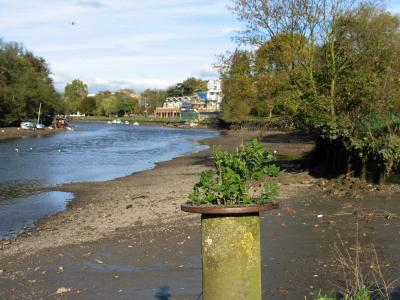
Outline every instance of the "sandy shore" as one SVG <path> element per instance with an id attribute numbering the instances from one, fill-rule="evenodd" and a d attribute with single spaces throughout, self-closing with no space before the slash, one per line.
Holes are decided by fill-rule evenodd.
<path id="1" fill-rule="evenodd" d="M 65 129 L 49 129 L 47 128 L 39 130 L 25 130 L 18 127 L 3 127 L 5 128 L 0 128 L 0 141 L 3 140 L 17 138 L 26 137 L 43 136 L 65 131 Z"/>
<path id="2" fill-rule="evenodd" d="M 199 216 L 186 214 L 180 211 L 180 204 L 187 201 L 187 196 L 201 171 L 211 167 L 209 156 L 214 147 L 230 150 L 258 135 L 270 150 L 276 150 L 281 156 L 280 163 L 284 170 L 275 180 L 281 184 L 281 210 L 263 214 L 263 293 L 267 299 L 297 299 L 315 296 L 319 290 L 329 292 L 338 285 L 342 276 L 332 249 L 340 234 L 344 247 L 355 249 L 356 236 L 360 235 L 360 244 L 366 249 L 371 249 L 371 242 L 375 245 L 380 259 L 382 271 L 387 278 L 400 277 L 399 271 L 395 267 L 400 261 L 400 209 L 397 202 L 400 198 L 400 189 L 396 186 L 375 187 L 352 179 L 327 180 L 308 170 L 302 160 L 294 159 L 308 153 L 313 147 L 313 141 L 307 136 L 296 133 L 270 132 L 229 131 L 216 138 L 204 141 L 211 149 L 202 152 L 161 163 L 154 169 L 106 182 L 82 183 L 60 186 L 57 190 L 73 192 L 77 196 L 66 211 L 41 221 L 36 229 L 13 240 L 0 242 L 0 298 L 11 299 L 42 299 L 196 299 L 201 291 Z M 67 289 L 64 293 L 56 293 L 60 287 Z"/>

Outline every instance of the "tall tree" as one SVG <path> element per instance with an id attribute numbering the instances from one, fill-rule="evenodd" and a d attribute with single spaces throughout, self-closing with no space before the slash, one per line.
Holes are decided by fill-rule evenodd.
<path id="1" fill-rule="evenodd" d="M 236 51 L 223 60 L 220 69 L 222 80 L 222 86 L 224 97 L 222 105 L 223 115 L 224 119 L 236 119 L 242 117 L 248 116 L 254 104 L 255 96 L 255 89 L 251 70 L 250 59 L 250 53 L 245 51 L 236 50 Z"/>
<path id="2" fill-rule="evenodd" d="M 87 85 L 80 80 L 76 79 L 70 83 L 65 86 L 64 95 L 64 99 L 66 103 L 66 112 L 69 113 L 73 113 L 78 111 L 81 101 L 87 97 L 88 93 L 88 89 Z"/>
<path id="3" fill-rule="evenodd" d="M 50 77 L 50 71 L 44 59 L 33 55 L 30 51 L 25 50 L 22 46 L 16 43 L 6 43 L 0 40 L 0 119 L 19 119 L 36 117 L 39 103 L 42 103 L 42 109 L 43 113 L 54 113 L 60 109 L 59 95 L 55 91 L 53 83 Z"/>

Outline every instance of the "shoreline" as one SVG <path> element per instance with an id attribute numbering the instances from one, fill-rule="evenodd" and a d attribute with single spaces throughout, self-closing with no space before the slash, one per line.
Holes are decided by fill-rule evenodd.
<path id="1" fill-rule="evenodd" d="M 104 181 L 95 181 L 68 183 L 51 186 L 43 189 L 41 192 L 49 192 L 56 191 L 73 193 L 73 198 L 68 203 L 63 211 L 41 218 L 35 222 L 33 227 L 27 228 L 15 236 L 7 239 L 0 239 L 0 260 L 4 254 L 5 256 L 19 254 L 27 251 L 20 249 L 27 247 L 23 245 L 26 241 L 31 245 L 31 249 L 41 250 L 48 247 L 37 247 L 34 245 L 39 243 L 31 240 L 37 235 L 42 236 L 48 230 L 53 231 L 55 227 L 60 226 L 73 213 L 82 211 L 82 209 L 93 205 L 93 203 L 85 203 L 89 195 L 97 189 L 93 186 L 101 187 L 106 186 L 111 186 L 115 183 L 129 181 L 136 177 L 140 177 L 151 171 L 157 172 L 156 169 L 161 168 L 165 165 L 173 164 L 180 159 L 187 160 L 210 153 L 212 145 L 216 144 L 216 140 L 225 134 L 223 130 L 214 130 L 219 131 L 219 135 L 215 137 L 198 140 L 195 141 L 200 145 L 208 145 L 207 149 L 202 150 L 195 152 L 183 154 L 165 161 L 156 162 L 153 167 L 140 171 L 134 172 L 126 176 L 116 178 Z M 87 237 L 83 239 L 79 238 L 76 242 L 96 241 L 97 237 Z M 139 216 L 139 220 L 132 225 L 145 225 L 151 226 L 154 224 L 146 222 L 142 222 Z M 70 245 L 71 239 L 67 243 L 61 242 L 56 246 Z M 16 136 L 7 138 L 7 140 L 21 137 L 25 136 Z M 15 248 L 10 254 L 6 254 L 10 248 Z M 140 196 L 134 196 L 133 199 L 138 199 L 143 198 Z M 47 131 L 47 134 L 56 133 Z M 58 132 L 66 130 L 58 130 Z M 160 126 L 155 124 L 153 126 Z"/>
<path id="2" fill-rule="evenodd" d="M 0 142 L 7 141 L 14 139 L 22 138 L 33 137 L 45 136 L 68 131 L 65 129 L 59 128 L 53 129 L 49 129 L 47 128 L 39 130 L 28 130 L 22 129 L 18 127 L 2 127 L 4 128 L 0 128 Z"/>

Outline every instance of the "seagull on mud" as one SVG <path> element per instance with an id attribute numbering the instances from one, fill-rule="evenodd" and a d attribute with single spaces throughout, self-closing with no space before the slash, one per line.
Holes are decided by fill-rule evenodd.
<path id="1" fill-rule="evenodd" d="M 19 150 L 18 148 L 17 148 L 15 148 L 15 152 L 17 152 L 18 154 Z"/>

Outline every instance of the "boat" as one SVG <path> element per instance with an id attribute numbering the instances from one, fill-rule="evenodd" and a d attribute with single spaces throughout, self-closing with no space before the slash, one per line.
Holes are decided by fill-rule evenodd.
<path id="1" fill-rule="evenodd" d="M 107 124 L 112 124 L 112 121 L 107 121 Z"/>
<path id="2" fill-rule="evenodd" d="M 55 117 L 52 122 L 52 126 L 55 128 L 65 128 L 69 125 L 68 124 L 64 118 L 59 117 Z"/>
<path id="3" fill-rule="evenodd" d="M 34 123 L 31 121 L 23 121 L 25 122 L 21 122 L 20 127 L 22 129 L 26 129 L 26 130 L 30 129 L 34 129 L 35 127 Z"/>
<path id="4" fill-rule="evenodd" d="M 133 125 L 138 126 L 139 126 L 139 123 L 138 122 L 134 122 Z"/>
<path id="5" fill-rule="evenodd" d="M 36 129 L 45 129 L 45 125 L 41 124 L 40 121 L 41 108 L 41 104 L 40 102 L 39 108 L 37 122 L 35 126 Z"/>
<path id="6" fill-rule="evenodd" d="M 112 124 L 122 124 L 122 121 L 119 119 L 114 119 L 112 122 Z"/>
<path id="7" fill-rule="evenodd" d="M 190 121 L 189 126 L 192 127 L 197 127 L 199 125 L 198 122 L 194 121 Z"/>
<path id="8" fill-rule="evenodd" d="M 125 121 L 124 123 L 125 125 L 129 125 L 130 124 L 129 121 Z"/>

